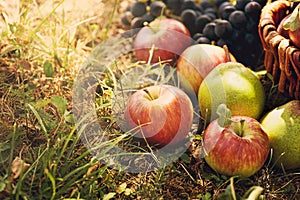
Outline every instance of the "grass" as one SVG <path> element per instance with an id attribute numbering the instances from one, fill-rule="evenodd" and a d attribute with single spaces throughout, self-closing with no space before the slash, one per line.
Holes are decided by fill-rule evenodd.
<path id="1" fill-rule="evenodd" d="M 74 2 L 66 0 L 58 1 L 16 1 L 14 6 L 10 7 L 5 3 L 1 3 L 2 10 L 0 48 L 0 163 L 0 199 L 217 199 L 240 199 L 239 197 L 258 194 L 260 199 L 299 199 L 299 186 L 300 177 L 298 172 L 288 172 L 278 169 L 273 169 L 268 163 L 253 177 L 246 179 L 238 177 L 228 177 L 219 175 L 210 169 L 203 160 L 199 158 L 200 144 L 201 137 L 198 135 L 190 148 L 179 159 L 163 168 L 149 172 L 134 174 L 109 168 L 103 162 L 99 162 L 92 153 L 83 143 L 80 138 L 92 124 L 83 119 L 80 123 L 74 124 L 74 108 L 72 104 L 72 92 L 76 76 L 95 46 L 114 35 L 121 33 L 123 29 L 118 20 L 119 15 L 126 5 L 126 1 L 101 1 L 93 0 L 73 6 Z M 99 143 L 98 148 L 111 148 L 117 144 L 132 148 L 141 155 L 140 151 L 149 153 L 149 149 L 140 149 L 138 143 L 134 143 L 115 126 L 115 118 L 111 116 L 112 108 L 111 96 L 113 96 L 114 78 L 118 78 L 115 73 L 104 71 L 100 76 L 96 98 L 97 112 L 103 129 L 109 133 L 111 137 L 106 143 Z M 149 72 L 158 77 L 165 77 L 160 70 L 152 69 L 146 73 L 137 72 L 142 81 L 133 87 L 137 88 L 154 82 L 147 83 Z M 125 62 L 119 61 L 112 65 L 112 71 L 118 72 Z M 276 86 L 272 85 L 272 101 L 279 98 L 275 90 Z M 129 68 L 139 66 L 139 63 L 130 63 Z M 105 152 L 96 155 L 100 158 L 105 158 Z M 173 81 L 171 77 L 166 77 L 165 81 Z M 89 119 L 88 112 L 84 119 Z M 127 74 L 127 78 L 134 78 Z"/>

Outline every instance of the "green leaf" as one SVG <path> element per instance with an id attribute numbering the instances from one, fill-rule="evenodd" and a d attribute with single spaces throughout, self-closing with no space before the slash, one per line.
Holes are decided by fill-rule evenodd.
<path id="1" fill-rule="evenodd" d="M 199 199 L 206 200 L 211 200 L 212 199 L 212 195 L 208 192 L 204 193 L 206 194 L 201 194 L 197 196 Z"/>
<path id="2" fill-rule="evenodd" d="M 31 110 L 37 119 L 42 129 L 45 133 L 48 138 L 48 133 L 43 120 L 38 112 L 32 105 L 28 104 L 28 106 Z"/>
<path id="3" fill-rule="evenodd" d="M 104 195 L 103 200 L 109 200 L 113 198 L 115 198 L 113 197 L 117 194 L 115 192 L 111 192 L 109 193 Z"/>
<path id="4" fill-rule="evenodd" d="M 59 110 L 61 114 L 64 114 L 67 108 L 67 101 L 64 97 L 58 96 L 52 96 L 51 99 L 51 103 Z"/>
<path id="5" fill-rule="evenodd" d="M 66 111 L 64 114 L 64 120 L 65 118 L 66 122 L 73 123 L 75 120 L 74 114 L 70 113 L 72 112 Z"/>
<path id="6" fill-rule="evenodd" d="M 263 188 L 259 186 L 254 186 L 252 187 L 245 193 L 244 198 L 246 200 L 259 199 L 259 197 L 263 191 Z"/>
<path id="7" fill-rule="evenodd" d="M 127 183 L 125 182 L 123 183 L 117 187 L 116 192 L 119 194 L 123 193 L 126 189 L 127 187 Z"/>
<path id="8" fill-rule="evenodd" d="M 43 65 L 43 69 L 46 76 L 47 77 L 52 77 L 54 72 L 54 68 L 52 63 L 48 61 L 45 61 Z"/>
<path id="9" fill-rule="evenodd" d="M 299 19 L 299 7 L 300 3 L 294 10 L 289 18 L 284 22 L 283 27 L 285 30 L 289 30 L 294 31 L 299 28 L 300 24 Z"/>
<path id="10" fill-rule="evenodd" d="M 1 181 L 0 184 L 0 192 L 4 191 L 6 187 L 6 183 Z"/>
<path id="11" fill-rule="evenodd" d="M 219 125 L 219 126 L 224 127 L 225 127 L 230 125 L 232 121 L 231 120 L 231 110 L 228 108 L 227 108 L 226 104 L 220 104 L 217 109 L 216 113 L 218 114 L 219 118 L 218 117 L 217 121 Z"/>

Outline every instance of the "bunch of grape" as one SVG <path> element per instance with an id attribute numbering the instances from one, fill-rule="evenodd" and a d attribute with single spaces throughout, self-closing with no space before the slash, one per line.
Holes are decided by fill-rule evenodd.
<path id="1" fill-rule="evenodd" d="M 121 20 L 124 25 L 129 26 L 132 28 L 140 28 L 144 26 L 145 22 L 149 23 L 159 16 L 162 16 L 166 14 L 166 5 L 164 2 L 160 1 L 153 1 L 149 0 L 146 2 L 137 0 L 133 3 L 127 7 L 126 11 L 121 15 Z"/>
<path id="2" fill-rule="evenodd" d="M 186 25 L 196 43 L 200 43 L 214 44 L 220 46 L 228 45 L 227 46 L 230 52 L 234 55 L 237 60 L 245 65 L 253 68 L 261 64 L 263 51 L 258 32 L 258 26 L 261 10 L 265 5 L 268 0 L 236 0 L 233 5 L 229 0 L 198 0 L 167 0 L 159 1 L 149 0 L 146 2 L 137 0 L 127 8 L 126 12 L 122 15 L 121 19 L 124 24 L 133 28 L 138 28 L 143 26 L 147 22 L 153 21 L 157 17 L 162 15 L 179 19 Z"/>

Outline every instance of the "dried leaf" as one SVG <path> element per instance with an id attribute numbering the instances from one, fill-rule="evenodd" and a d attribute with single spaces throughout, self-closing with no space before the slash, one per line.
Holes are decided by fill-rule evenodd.
<path id="1" fill-rule="evenodd" d="M 123 183 L 120 185 L 119 186 L 116 190 L 117 193 L 120 194 L 124 192 L 126 190 L 127 184 L 125 181 L 124 183 Z"/>
<path id="2" fill-rule="evenodd" d="M 21 173 L 23 173 L 29 168 L 30 164 L 26 163 L 19 157 L 16 157 L 13 161 L 11 167 L 11 172 L 13 180 L 18 178 L 19 177 Z"/>
<path id="3" fill-rule="evenodd" d="M 103 200 L 109 200 L 115 197 L 116 193 L 115 192 L 111 192 L 109 193 L 104 195 Z"/>

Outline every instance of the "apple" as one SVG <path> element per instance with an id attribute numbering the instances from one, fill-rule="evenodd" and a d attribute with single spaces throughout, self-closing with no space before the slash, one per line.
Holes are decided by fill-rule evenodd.
<path id="1" fill-rule="evenodd" d="M 288 31 L 288 34 L 290 39 L 296 47 L 300 48 L 300 27 L 294 31 Z"/>
<path id="2" fill-rule="evenodd" d="M 138 60 L 148 62 L 150 59 L 150 63 L 156 63 L 160 61 L 173 62 L 177 56 L 181 54 L 184 49 L 191 45 L 192 41 L 190 33 L 186 27 L 183 23 L 175 19 L 167 18 L 157 18 L 147 26 L 145 26 L 139 30 L 133 42 L 133 49 L 135 56 Z M 153 54 L 150 52 L 153 48 Z"/>
<path id="3" fill-rule="evenodd" d="M 235 61 L 233 55 L 226 51 L 222 48 L 218 46 L 207 44 L 197 44 L 191 46 L 184 50 L 184 51 L 180 56 L 177 62 L 176 69 L 180 85 L 187 93 L 192 94 L 192 93 L 197 95 L 200 85 L 202 81 L 207 75 L 211 70 L 219 64 L 229 61 Z M 227 57 L 229 54 L 229 58 Z"/>
<path id="4" fill-rule="evenodd" d="M 264 109 L 265 101 L 265 91 L 263 85 L 253 71 L 242 64 L 237 62 L 228 62 L 226 63 L 222 63 L 215 67 L 205 78 L 200 86 L 198 94 L 198 102 L 201 114 L 204 119 L 209 122 L 217 118 L 217 114 L 216 112 L 219 105 L 223 103 L 232 111 L 232 115 L 253 117 L 251 118 L 259 119 Z"/>
<path id="5" fill-rule="evenodd" d="M 280 22 L 277 28 L 277 32 L 281 35 L 286 38 L 289 38 L 289 35 L 288 30 L 284 29 L 283 24 L 284 26 L 285 21 L 290 17 L 290 14 L 289 14 L 283 18 Z"/>
<path id="6" fill-rule="evenodd" d="M 217 119 L 211 122 L 205 130 L 203 136 L 203 147 L 205 155 L 204 158 L 207 164 L 218 173 L 229 176 L 233 176 L 238 175 L 246 177 L 250 177 L 262 168 L 268 156 L 270 150 L 270 146 L 268 137 L 257 120 L 246 116 L 232 116 L 229 125 L 220 125 Z"/>
<path id="7" fill-rule="evenodd" d="M 283 24 L 284 30 L 285 28 L 288 32 L 288 34 L 289 38 L 296 47 L 300 48 L 300 17 L 299 13 L 300 5 L 299 3 L 290 15 L 285 21 Z"/>
<path id="8" fill-rule="evenodd" d="M 131 95 L 127 103 L 125 113 L 125 121 L 129 129 L 133 130 L 133 132 L 137 131 L 136 137 L 145 138 L 149 143 L 163 146 L 168 144 L 172 145 L 180 142 L 184 140 L 190 131 L 193 119 L 193 107 L 190 99 L 182 90 L 174 86 L 164 84 L 160 85 L 153 85 L 137 91 Z"/>
<path id="9" fill-rule="evenodd" d="M 283 168 L 287 170 L 300 168 L 300 105 L 300 100 L 292 100 L 270 111 L 262 118 L 261 123 L 265 132 L 266 132 L 270 140 L 270 144 L 273 150 L 272 161 L 275 166 Z"/>

